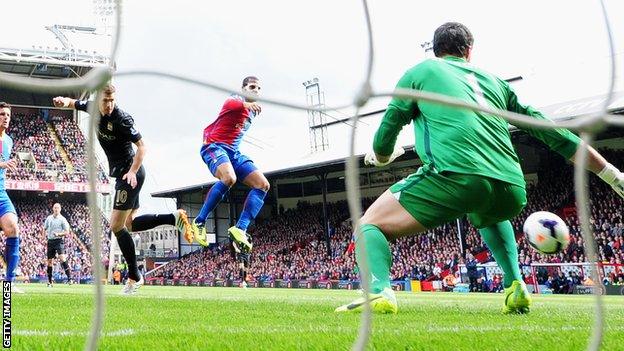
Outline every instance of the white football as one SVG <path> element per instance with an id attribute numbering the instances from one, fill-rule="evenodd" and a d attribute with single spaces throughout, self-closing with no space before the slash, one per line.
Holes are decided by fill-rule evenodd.
<path id="1" fill-rule="evenodd" d="M 524 233 L 529 244 L 538 251 L 545 254 L 554 254 L 562 251 L 568 246 L 570 239 L 568 227 L 560 217 L 553 213 L 545 211 L 540 211 L 531 214 L 526 220 L 523 227 Z"/>

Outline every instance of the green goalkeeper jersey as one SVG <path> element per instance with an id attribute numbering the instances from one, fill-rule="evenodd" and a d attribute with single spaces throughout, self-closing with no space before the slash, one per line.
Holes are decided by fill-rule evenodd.
<path id="1" fill-rule="evenodd" d="M 423 101 L 416 101 L 411 99 L 393 98 L 386 111 L 380 126 L 375 135 L 373 148 L 378 155 L 390 155 L 393 151 L 397 136 L 403 127 L 413 121 L 416 139 L 415 150 L 423 162 L 422 172 L 438 172 L 449 171 L 464 174 L 472 174 L 485 176 L 525 187 L 523 174 L 515 151 L 512 145 L 508 123 L 502 118 L 494 115 Z M 548 119 L 532 107 L 518 103 L 516 94 L 507 82 L 473 66 L 464 59 L 452 56 L 441 58 L 429 59 L 408 70 L 397 84 L 397 88 L 414 89 L 443 94 L 463 100 L 530 116 L 537 119 Z M 553 129 L 545 130 L 521 128 L 544 143 L 567 159 L 575 153 L 580 142 L 576 135 L 565 129 Z"/>

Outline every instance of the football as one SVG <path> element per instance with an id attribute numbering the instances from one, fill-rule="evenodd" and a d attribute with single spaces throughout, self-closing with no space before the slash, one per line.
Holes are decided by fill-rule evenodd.
<path id="1" fill-rule="evenodd" d="M 524 233 L 529 244 L 538 251 L 545 254 L 554 254 L 562 251 L 568 246 L 570 239 L 569 230 L 566 224 L 560 217 L 553 213 L 545 211 L 541 211 L 531 214 L 526 220 L 523 227 Z"/>

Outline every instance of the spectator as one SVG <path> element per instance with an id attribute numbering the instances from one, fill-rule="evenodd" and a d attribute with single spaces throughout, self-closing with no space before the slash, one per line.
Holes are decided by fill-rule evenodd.
<path id="1" fill-rule="evenodd" d="M 121 282 L 121 272 L 119 270 L 115 269 L 113 271 L 113 279 L 114 285 L 119 285 Z"/>
<path id="2" fill-rule="evenodd" d="M 477 266 L 478 262 L 477 261 L 471 253 L 467 253 L 467 258 L 466 267 L 469 280 L 469 287 L 470 291 L 475 291 L 476 287 L 476 282 L 478 273 L 477 270 Z"/>
<path id="3" fill-rule="evenodd" d="M 456 279 L 454 274 L 450 273 L 449 273 L 444 277 L 443 281 L 443 285 L 445 289 L 445 291 L 453 291 L 454 288 L 456 284 Z"/>

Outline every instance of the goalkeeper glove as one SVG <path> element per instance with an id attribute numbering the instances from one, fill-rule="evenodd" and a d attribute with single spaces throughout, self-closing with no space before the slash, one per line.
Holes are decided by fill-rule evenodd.
<path id="1" fill-rule="evenodd" d="M 387 165 L 392 162 L 397 158 L 404 154 L 406 152 L 403 148 L 399 146 L 395 146 L 395 148 L 393 152 L 389 157 L 389 158 L 386 162 L 382 162 L 378 161 L 375 152 L 373 151 L 368 152 L 365 157 L 364 161 L 365 165 L 370 165 L 378 167 L 381 167 Z"/>
<path id="2" fill-rule="evenodd" d="M 613 189 L 620 197 L 624 198 L 624 173 L 620 172 L 616 167 L 611 164 L 607 164 L 598 174 L 599 177 L 613 188 Z"/>

